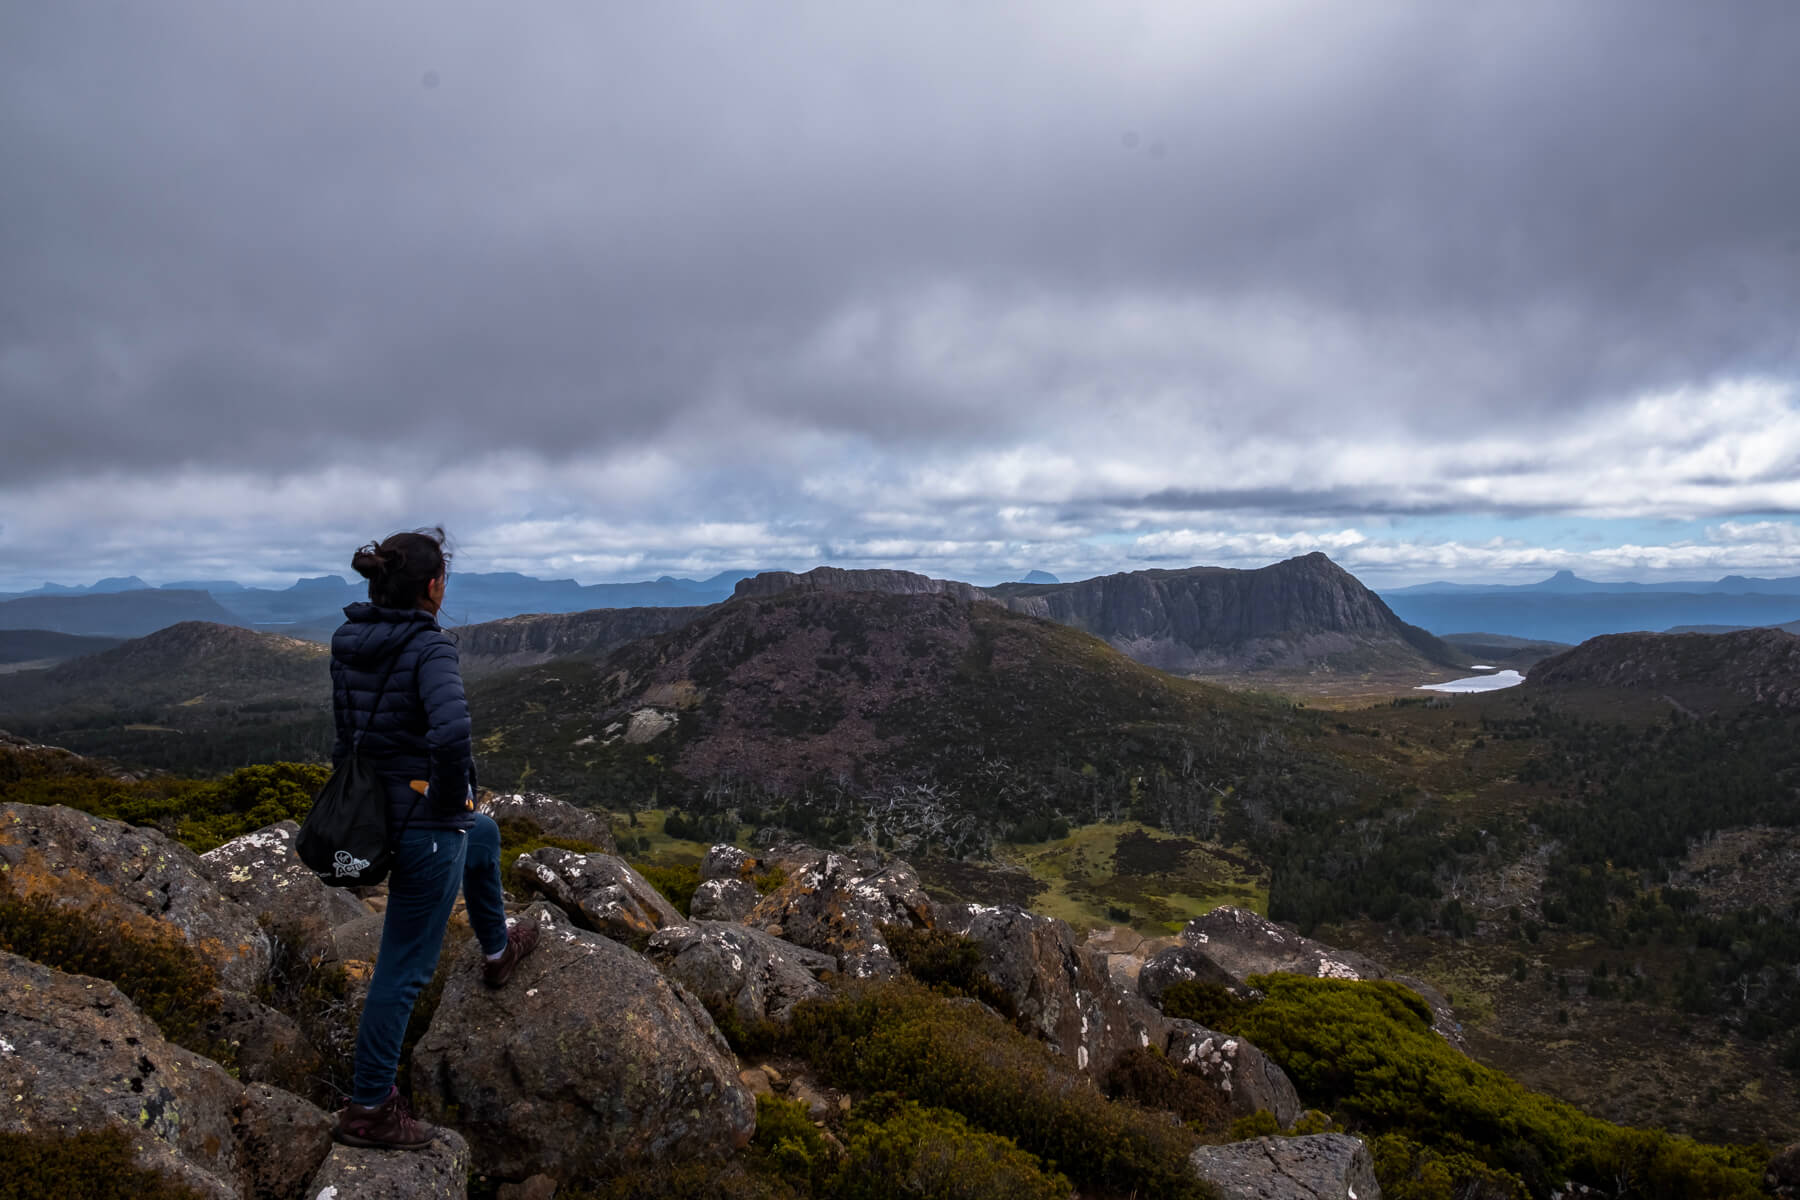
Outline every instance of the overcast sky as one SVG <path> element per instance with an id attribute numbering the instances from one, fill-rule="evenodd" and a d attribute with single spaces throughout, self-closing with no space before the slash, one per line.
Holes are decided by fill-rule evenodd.
<path id="1" fill-rule="evenodd" d="M 1398 3 L 844 3 L 243 4 L 65 2 L 0 6 L 0 590 L 126 574 L 268 583 L 347 568 L 358 541 L 442 521 L 467 568 L 611 581 L 742 567 L 897 566 L 985 584 L 1040 567 L 1068 578 L 1148 566 L 1257 565 L 1320 548 L 1371 583 L 1534 578 L 1561 567 L 1607 579 L 1800 574 L 1800 11 L 1790 0 Z"/>

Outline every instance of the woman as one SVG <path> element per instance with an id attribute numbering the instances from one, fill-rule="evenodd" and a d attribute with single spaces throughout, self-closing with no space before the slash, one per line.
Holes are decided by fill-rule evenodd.
<path id="1" fill-rule="evenodd" d="M 394 850 L 380 951 L 357 1031 L 353 1090 L 336 1126 L 337 1140 L 353 1146 L 418 1150 L 430 1144 L 437 1130 L 413 1117 L 394 1083 L 402 1041 L 416 997 L 435 972 L 447 923 L 460 887 L 468 917 L 485 955 L 484 982 L 501 987 L 538 941 L 535 923 L 507 925 L 499 866 L 499 832 L 493 819 L 474 811 L 475 772 L 471 752 L 471 728 L 455 643 L 436 624 L 446 585 L 448 560 L 442 528 L 397 534 L 358 550 L 351 565 L 369 581 L 369 602 L 350 604 L 332 642 L 335 724 L 334 764 L 343 762 L 355 744 L 386 784 Z"/>

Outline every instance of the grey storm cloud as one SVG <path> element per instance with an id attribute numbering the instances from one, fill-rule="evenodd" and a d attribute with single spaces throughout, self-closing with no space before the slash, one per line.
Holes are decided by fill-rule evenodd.
<path id="1" fill-rule="evenodd" d="M 0 15 L 0 395 L 0 472 L 10 484 L 186 466 L 300 471 L 396 442 L 445 464 L 504 450 L 555 460 L 704 443 L 721 459 L 800 432 L 905 449 L 1013 445 L 1063 421 L 1113 411 L 1123 425 L 1173 414 L 1222 443 L 1374 426 L 1430 442 L 1530 430 L 1633 394 L 1749 373 L 1794 375 L 1800 302 L 1800 9 L 1789 3 L 1406 3 L 762 5 L 222 5 L 22 3 Z M 1233 490 L 1204 486 L 1175 506 L 1306 508 L 1308 487 L 1262 479 Z M 1314 511 L 1383 511 L 1368 485 L 1326 495 Z M 1157 508 L 1166 487 L 1115 499 Z"/>

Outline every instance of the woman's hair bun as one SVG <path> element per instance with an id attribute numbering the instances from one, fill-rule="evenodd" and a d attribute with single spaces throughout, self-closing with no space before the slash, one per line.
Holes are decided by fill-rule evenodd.
<path id="1" fill-rule="evenodd" d="M 391 556 L 377 544 L 372 542 L 358 549 L 352 559 L 352 568 L 365 578 L 375 579 L 386 573 L 391 563 Z"/>

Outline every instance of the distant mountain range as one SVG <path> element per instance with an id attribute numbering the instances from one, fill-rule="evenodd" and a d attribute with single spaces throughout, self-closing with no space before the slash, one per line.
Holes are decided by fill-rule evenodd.
<path id="1" fill-rule="evenodd" d="M 152 587 L 137 577 L 105 579 L 86 588 L 47 584 L 28 593 L 0 593 L 0 628 L 136 637 L 184 620 L 204 620 L 289 633 L 322 642 L 341 621 L 343 606 L 367 598 L 367 582 L 331 575 L 298 580 L 286 589 L 253 588 L 231 581 L 201 581 Z M 754 573 L 730 570 L 703 580 L 668 577 L 633 583 L 581 585 L 573 580 L 543 580 L 515 573 L 456 573 L 443 616 L 446 624 L 470 625 L 528 613 L 571 613 L 607 608 L 703 606 L 727 600 L 736 584 Z"/>

